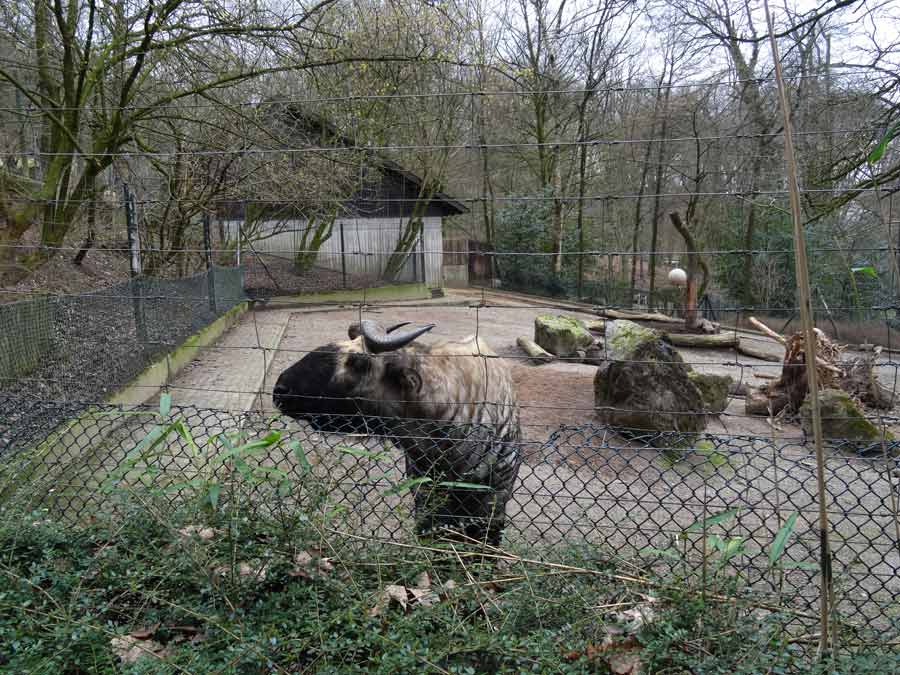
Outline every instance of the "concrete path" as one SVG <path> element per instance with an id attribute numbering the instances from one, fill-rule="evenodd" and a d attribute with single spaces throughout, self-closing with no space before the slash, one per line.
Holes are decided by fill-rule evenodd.
<path id="1" fill-rule="evenodd" d="M 259 312 L 248 311 L 233 329 L 227 332 L 217 343 L 206 348 L 169 383 L 173 405 L 184 405 L 236 412 L 245 412 L 260 405 L 260 392 L 265 392 L 263 385 L 267 371 L 272 363 L 293 311 L 288 309 Z"/>

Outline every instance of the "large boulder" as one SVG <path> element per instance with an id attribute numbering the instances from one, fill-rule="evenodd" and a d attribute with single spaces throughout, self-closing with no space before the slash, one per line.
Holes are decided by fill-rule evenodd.
<path id="1" fill-rule="evenodd" d="M 705 412 L 715 415 L 722 413 L 728 407 L 730 393 L 735 384 L 731 376 L 699 373 L 690 369 L 688 377 L 699 390 L 703 401 Z"/>
<path id="2" fill-rule="evenodd" d="M 851 448 L 881 452 L 882 431 L 865 416 L 864 412 L 848 393 L 839 389 L 825 389 L 819 392 L 820 413 L 824 438 L 828 440 L 846 442 Z M 807 435 L 812 436 L 812 414 L 810 401 L 808 395 L 800 409 L 801 426 Z M 888 432 L 884 440 L 893 441 L 893 436 Z"/>
<path id="3" fill-rule="evenodd" d="M 581 321 L 576 318 L 563 315 L 555 315 L 546 314 L 535 317 L 534 326 L 534 341 L 545 350 L 561 358 L 568 358 L 577 357 L 579 351 L 584 352 L 594 344 L 594 338 Z"/>
<path id="4" fill-rule="evenodd" d="M 663 340 L 660 333 L 629 321 L 617 320 L 608 323 L 606 329 L 607 360 L 598 369 L 594 379 L 595 405 L 598 415 L 605 423 L 621 428 L 629 435 L 657 432 L 699 433 L 705 429 L 709 413 L 700 388 L 692 379 L 690 368 L 672 346 Z M 672 443 L 672 437 L 666 434 L 658 438 L 658 444 Z"/>

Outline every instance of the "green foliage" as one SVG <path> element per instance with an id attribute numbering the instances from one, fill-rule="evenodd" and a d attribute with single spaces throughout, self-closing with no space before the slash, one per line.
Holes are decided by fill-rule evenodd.
<path id="1" fill-rule="evenodd" d="M 3 672 L 120 673 L 222 672 L 232 674 L 256 672 L 390 673 L 447 671 L 453 673 L 608 673 L 609 661 L 597 648 L 611 635 L 634 651 L 645 673 L 888 673 L 898 657 L 887 648 L 845 653 L 823 664 L 812 663 L 808 649 L 788 641 L 787 616 L 761 613 L 735 604 L 704 601 L 697 590 L 663 577 L 647 606 L 647 587 L 633 587 L 604 575 L 618 572 L 602 550 L 589 545 L 555 547 L 552 559 L 571 573 L 512 563 L 508 570 L 494 570 L 494 578 L 510 577 L 495 588 L 469 583 L 462 567 L 441 565 L 425 550 L 388 551 L 372 547 L 351 550 L 337 537 L 325 539 L 263 519 L 214 519 L 207 524 L 210 537 L 185 536 L 186 526 L 195 525 L 195 512 L 163 513 L 134 502 L 124 510 L 80 528 L 62 528 L 44 513 L 4 511 L 0 523 L 0 637 Z M 442 592 L 439 603 L 403 608 L 395 604 L 373 613 L 379 595 L 388 583 L 412 586 L 425 570 L 435 587 L 451 577 L 460 585 Z M 334 564 L 315 572 L 297 568 L 297 552 L 327 550 Z M 114 640 L 136 634 L 151 654 L 123 662 Z M 642 622 L 620 609 L 645 605 Z M 468 567 L 480 577 L 491 571 Z"/>
<path id="2" fill-rule="evenodd" d="M 746 551 L 744 538 L 728 534 L 738 509 L 725 509 L 687 526 L 670 549 L 646 551 L 658 560 L 636 567 L 597 545 L 582 543 L 523 549 L 508 545 L 505 560 L 490 565 L 463 549 L 384 545 L 338 531 L 325 495 L 318 501 L 294 502 L 287 514 L 272 505 L 267 512 L 251 509 L 245 497 L 267 487 L 283 496 L 283 474 L 255 461 L 256 454 L 286 443 L 277 430 L 248 438 L 239 429 L 199 443 L 163 395 L 156 424 L 130 455 L 130 488 L 122 485 L 125 476 L 112 480 L 120 500 L 79 527 L 60 526 L 46 513 L 6 508 L 0 512 L 0 665 L 2 672 L 119 673 L 218 672 L 228 674 L 264 672 L 369 673 L 443 672 L 458 673 L 608 673 L 617 649 L 648 673 L 876 673 L 887 672 L 898 656 L 888 648 L 842 653 L 825 663 L 814 663 L 804 645 L 790 641 L 789 614 L 761 612 L 739 588 L 738 566 L 729 563 Z M 197 481 L 181 482 L 182 506 L 154 497 L 168 485 L 154 469 L 172 439 L 189 446 L 204 465 L 229 469 L 227 482 L 214 470 Z M 792 566 L 781 560 L 799 517 L 793 513 L 777 533 L 768 551 L 770 575 Z M 309 490 L 313 467 L 301 445 L 292 441 L 284 450 L 296 459 L 301 481 L 292 482 L 292 492 Z M 706 543 L 701 567 L 691 566 L 685 543 L 696 536 Z M 375 457 L 380 453 L 339 446 L 340 455 Z M 398 494 L 429 482 L 414 479 L 396 484 Z M 479 490 L 481 485 L 437 482 L 438 486 Z M 130 654 L 121 644 L 142 646 Z"/>
<path id="3" fill-rule="evenodd" d="M 546 296 L 576 298 L 578 289 L 577 276 L 578 256 L 563 256 L 562 272 L 557 273 L 553 267 L 554 243 L 552 229 L 552 201 L 546 198 L 550 192 L 535 194 L 533 199 L 513 202 L 497 212 L 495 239 L 499 274 L 504 288 Z M 616 278 L 591 279 L 587 274 L 582 285 L 582 296 L 597 302 L 618 306 L 631 304 L 629 284 Z M 579 249 L 577 233 L 572 223 L 566 223 L 563 250 L 569 252 Z M 587 235 L 585 249 L 594 249 L 600 244 Z M 504 255 L 504 253 L 530 253 L 535 255 Z"/>
<path id="4" fill-rule="evenodd" d="M 889 129 L 888 129 L 872 151 L 870 153 L 867 158 L 867 161 L 871 164 L 878 162 L 883 156 L 886 151 L 888 146 L 893 139 L 900 135 L 900 124 L 896 124 Z"/>

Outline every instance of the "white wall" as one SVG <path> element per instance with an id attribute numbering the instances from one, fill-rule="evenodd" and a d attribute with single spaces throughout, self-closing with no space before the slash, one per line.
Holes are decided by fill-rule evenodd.
<path id="1" fill-rule="evenodd" d="M 347 273 L 376 277 L 381 276 L 391 253 L 408 221 L 408 218 L 344 218 L 335 221 L 331 237 L 321 245 L 315 265 L 341 272 L 341 226 L 343 226 L 344 256 Z M 431 287 L 442 287 L 442 264 L 443 260 L 442 223 L 440 216 L 423 217 L 424 233 L 405 263 L 398 280 L 406 282 L 422 280 L 422 263 L 424 258 L 425 282 Z M 307 226 L 307 220 L 285 221 L 280 220 L 262 224 L 257 228 L 261 234 L 274 231 L 279 233 L 252 241 L 255 251 L 292 259 L 300 248 L 303 234 Z M 236 239 L 241 220 L 225 220 L 223 225 L 227 238 Z"/>

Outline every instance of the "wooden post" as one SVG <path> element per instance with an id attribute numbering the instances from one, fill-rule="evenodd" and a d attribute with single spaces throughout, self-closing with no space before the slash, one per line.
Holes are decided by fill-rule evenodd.
<path id="1" fill-rule="evenodd" d="M 126 227 L 128 240 L 130 268 L 130 288 L 137 339 L 141 349 L 144 349 L 148 340 L 142 295 L 140 239 L 135 220 L 133 196 L 130 192 L 127 183 L 123 183 L 123 192 L 126 217 Z"/>
<path id="2" fill-rule="evenodd" d="M 204 212 L 202 218 L 205 259 L 207 274 L 207 286 L 209 307 L 212 314 L 217 314 L 216 290 L 215 285 L 215 272 L 212 257 L 212 251 L 210 227 L 210 216 L 208 212 Z"/>

